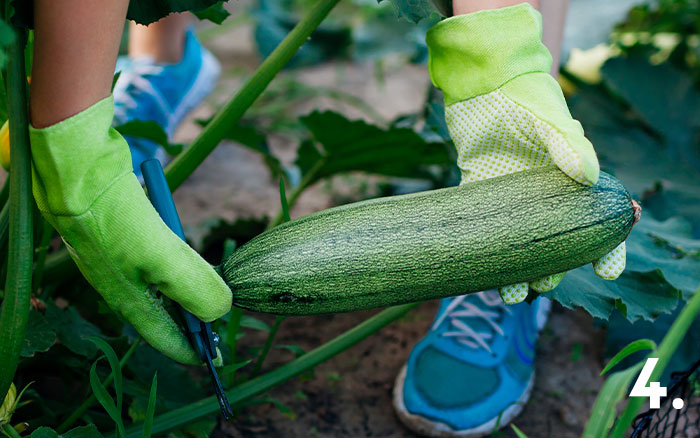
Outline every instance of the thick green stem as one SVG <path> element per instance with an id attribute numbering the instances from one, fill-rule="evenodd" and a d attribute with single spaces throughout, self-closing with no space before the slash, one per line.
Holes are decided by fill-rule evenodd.
<path id="1" fill-rule="evenodd" d="M 92 406 L 96 399 L 94 392 L 90 397 L 83 402 L 60 426 L 56 429 L 58 433 L 64 433 L 74 424 L 76 420 L 82 416 L 86 410 Z M 138 346 L 141 342 L 142 338 L 139 336 L 137 340 L 131 345 L 119 362 L 120 369 L 124 369 L 123 368 L 135 351 Z M 113 372 L 111 372 L 102 383 L 106 387 L 111 383 L 114 378 Z"/>
<path id="2" fill-rule="evenodd" d="M 386 309 L 321 346 L 286 364 L 274 370 L 246 382 L 227 391 L 229 402 L 234 405 L 279 385 L 283 382 L 310 369 L 353 346 L 392 322 L 402 317 L 419 303 L 412 303 Z M 217 400 L 212 396 L 189 405 L 171 411 L 154 418 L 153 434 L 161 433 L 181 426 L 218 411 L 219 407 Z M 127 431 L 127 437 L 136 438 L 140 436 L 141 424 L 130 427 Z M 108 437 L 114 437 L 113 433 Z"/>
<path id="3" fill-rule="evenodd" d="M 262 366 L 272 346 L 275 336 L 279 329 L 280 325 L 287 317 L 279 315 L 275 317 L 274 323 L 269 332 L 265 343 L 259 355 L 252 372 L 250 377 L 256 377 L 262 369 Z"/>
<path id="4" fill-rule="evenodd" d="M 31 172 L 28 127 L 28 109 L 26 97 L 26 80 L 24 56 L 24 36 L 22 32 L 17 32 L 16 37 L 7 49 L 8 61 L 6 82 L 8 99 L 8 111 L 10 123 L 10 144 L 11 166 L 10 175 L 8 259 L 12 265 L 8 271 L 0 321 L 0 355 L 2 362 L 0 369 L 0 399 L 4 399 L 16 371 L 29 313 L 32 276 L 33 246 L 33 202 L 31 190 Z"/>
<path id="5" fill-rule="evenodd" d="M 185 181 L 213 150 L 259 96 L 303 44 L 307 41 L 311 34 L 340 0 L 319 0 L 304 19 L 299 22 L 262 64 L 255 73 L 242 87 L 229 103 L 221 109 L 190 146 L 177 157 L 166 169 L 166 176 L 170 187 L 173 192 Z"/>
<path id="6" fill-rule="evenodd" d="M 657 349 L 647 357 L 658 358 L 658 362 L 653 371 L 649 380 L 651 382 L 658 381 L 668 363 L 682 341 L 693 322 L 700 313 L 700 287 L 687 303 L 666 334 Z M 621 415 L 616 422 L 610 437 L 624 437 L 629 430 L 641 406 L 649 399 L 640 397 L 632 397 Z"/>
<path id="7" fill-rule="evenodd" d="M 5 424 L 2 429 L 6 436 L 10 437 L 11 438 L 21 438 L 21 435 L 9 424 Z"/>

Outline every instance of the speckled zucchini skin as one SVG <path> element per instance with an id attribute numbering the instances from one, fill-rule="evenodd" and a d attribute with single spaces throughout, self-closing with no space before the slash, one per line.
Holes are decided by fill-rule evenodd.
<path id="1" fill-rule="evenodd" d="M 318 212 L 281 225 L 258 236 L 233 253 L 222 266 L 223 276 L 233 292 L 233 305 L 261 312 L 302 315 L 344 312 L 459 295 L 537 279 L 591 263 L 613 249 L 627 237 L 634 223 L 632 201 L 628 192 L 615 178 L 602 172 L 596 186 L 587 187 L 574 182 L 555 167 L 544 167 L 450 188 L 359 202 Z"/>

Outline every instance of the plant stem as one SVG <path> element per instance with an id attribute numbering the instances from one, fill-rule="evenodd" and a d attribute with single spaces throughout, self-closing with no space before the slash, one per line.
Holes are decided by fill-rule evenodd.
<path id="1" fill-rule="evenodd" d="M 81 417 L 88 408 L 90 408 L 95 401 L 96 398 L 94 393 L 87 399 L 56 429 L 58 433 L 64 433 L 70 428 L 77 419 Z M 120 369 L 123 368 L 133 354 L 138 346 L 141 342 L 142 338 L 139 336 L 135 342 L 131 345 L 119 362 Z M 113 371 L 109 374 L 102 383 L 106 387 L 111 383 L 114 378 Z"/>
<path id="2" fill-rule="evenodd" d="M 307 16 L 299 22 L 278 46 L 265 60 L 250 79 L 246 82 L 234 97 L 222 108 L 194 141 L 190 147 L 185 150 L 167 167 L 166 176 L 170 188 L 173 192 L 185 181 L 213 150 L 259 96 L 303 44 L 307 41 L 311 34 L 340 0 L 318 0 Z"/>
<path id="3" fill-rule="evenodd" d="M 243 313 L 243 309 L 234 306 L 231 311 L 230 319 L 226 327 L 227 333 L 227 342 L 230 352 L 230 363 L 236 363 L 237 345 L 237 336 L 240 330 L 240 321 Z M 228 388 L 235 383 L 235 372 L 232 372 L 224 377 Z"/>
<path id="4" fill-rule="evenodd" d="M 287 199 L 287 205 L 288 211 L 292 209 L 302 192 L 312 184 L 317 181 L 319 172 L 325 163 L 325 159 L 320 159 L 307 173 L 302 179 L 297 186 L 294 187 Z M 284 213 L 281 208 L 274 220 L 269 223 L 266 229 L 270 229 L 275 227 L 284 221 Z"/>
<path id="5" fill-rule="evenodd" d="M 404 316 L 407 312 L 416 307 L 420 303 L 411 303 L 386 309 L 319 347 L 280 367 L 239 385 L 226 392 L 232 406 L 251 397 L 266 391 L 348 349 L 392 322 Z M 216 398 L 212 396 L 186 406 L 171 411 L 156 417 L 154 421 L 153 434 L 161 433 L 184 425 L 204 416 L 217 412 L 219 408 Z M 139 438 L 141 431 L 141 425 L 137 424 L 127 429 L 127 438 Z M 114 432 L 107 437 L 114 438 Z"/>
<path id="6" fill-rule="evenodd" d="M 263 363 L 266 358 L 267 354 L 268 354 L 280 325 L 287 317 L 278 315 L 276 316 L 272 327 L 268 335 L 265 343 L 259 355 L 252 372 L 250 377 L 256 377 L 259 373 L 262 367 Z"/>
<path id="7" fill-rule="evenodd" d="M 15 29 L 15 37 L 8 47 L 7 52 L 8 60 L 6 81 L 8 100 L 8 111 L 10 127 L 10 153 L 12 157 L 10 174 L 8 259 L 12 265 L 8 270 L 3 303 L 0 315 L 0 356 L 3 362 L 0 368 L 0 399 L 4 399 L 16 371 L 28 319 L 30 304 L 33 252 L 33 202 L 31 190 L 31 170 L 28 127 L 28 114 L 24 52 L 25 33 Z"/>
<path id="8" fill-rule="evenodd" d="M 41 284 L 45 265 L 46 256 L 50 245 L 50 241 L 54 230 L 52 226 L 42 217 L 42 231 L 41 239 L 39 246 L 36 250 L 36 261 L 33 276 L 32 285 L 33 283 L 32 292 L 35 295 Z"/>
<path id="9" fill-rule="evenodd" d="M 0 191 L 0 206 L 4 206 L 7 202 L 9 197 L 9 192 L 10 180 L 9 176 L 8 176 L 3 184 L 2 188 Z"/>
<path id="10" fill-rule="evenodd" d="M 656 350 L 650 354 L 647 358 L 652 357 L 658 358 L 658 361 L 650 377 L 649 382 L 658 381 L 668 363 L 695 319 L 700 313 L 700 288 L 697 289 L 673 323 Z M 640 397 L 631 398 L 622 414 L 616 422 L 610 437 L 624 437 L 631 426 L 633 421 L 642 405 L 647 399 Z"/>
<path id="11" fill-rule="evenodd" d="M 21 438 L 21 436 L 9 423 L 4 425 L 3 424 L 3 429 L 2 429 L 5 435 L 11 438 Z"/>

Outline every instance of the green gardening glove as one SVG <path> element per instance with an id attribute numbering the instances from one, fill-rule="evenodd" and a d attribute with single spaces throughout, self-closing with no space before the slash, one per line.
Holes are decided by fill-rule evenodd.
<path id="1" fill-rule="evenodd" d="M 211 321 L 230 311 L 232 300 L 231 291 L 213 268 L 166 226 L 151 205 L 133 172 L 128 145 L 118 132 L 111 128 L 113 116 L 113 99 L 109 97 L 70 118 L 44 129 L 30 128 L 31 149 L 33 161 L 33 193 L 41 213 L 61 235 L 73 259 L 85 277 L 112 309 L 131 323 L 151 345 L 176 361 L 193 364 L 201 363 L 183 333 L 164 308 L 155 292 L 159 290 L 204 321 Z"/>
<path id="2" fill-rule="evenodd" d="M 527 3 L 507 8 L 481 11 L 444 20 L 432 28 L 427 35 L 429 51 L 429 68 L 433 84 L 444 92 L 447 125 L 457 150 L 462 184 L 542 166 L 554 164 L 580 184 L 592 185 L 598 181 L 599 167 L 593 146 L 585 137 L 581 124 L 571 117 L 561 90 L 556 81 L 549 73 L 553 61 L 542 41 L 541 15 Z M 525 299 L 530 288 L 539 292 L 551 290 L 562 280 L 564 272 L 530 283 L 523 283 L 500 288 L 501 297 L 507 304 L 515 304 Z M 616 279 L 624 269 L 626 253 L 624 243 L 594 264 L 595 272 L 604 279 Z"/>

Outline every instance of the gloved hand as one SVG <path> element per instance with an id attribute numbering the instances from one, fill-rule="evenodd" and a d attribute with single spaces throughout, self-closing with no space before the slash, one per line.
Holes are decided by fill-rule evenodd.
<path id="1" fill-rule="evenodd" d="M 580 184 L 592 185 L 598 181 L 599 165 L 592 145 L 585 137 L 580 123 L 571 117 L 561 90 L 556 81 L 549 73 L 553 61 L 542 41 L 541 15 L 527 3 L 507 8 L 481 11 L 447 19 L 434 26 L 427 34 L 430 73 L 433 84 L 444 92 L 447 125 L 458 152 L 458 165 L 461 170 L 463 184 L 546 165 L 554 164 Z M 539 292 L 551 290 L 562 280 L 564 272 L 530 283 L 522 283 L 500 288 L 499 293 L 506 304 L 515 304 L 525 299 L 529 288 Z M 617 278 L 625 268 L 626 252 L 624 243 L 594 264 L 595 272 L 602 278 L 611 280 Z"/>
<path id="2" fill-rule="evenodd" d="M 151 205 L 132 170 L 131 159 L 127 143 L 111 126 L 113 115 L 113 102 L 111 96 L 74 116 L 44 129 L 29 128 L 33 163 L 33 193 L 41 213 L 61 235 L 73 259 L 86 279 L 102 295 L 109 306 L 133 325 L 151 345 L 176 361 L 193 364 L 201 363 L 185 336 L 164 308 L 155 291 L 159 290 L 204 321 L 211 321 L 229 312 L 232 302 L 231 291 L 213 268 L 166 226 Z"/>

